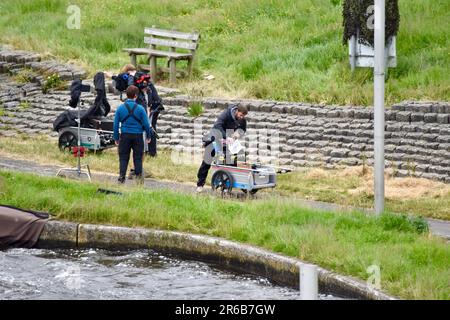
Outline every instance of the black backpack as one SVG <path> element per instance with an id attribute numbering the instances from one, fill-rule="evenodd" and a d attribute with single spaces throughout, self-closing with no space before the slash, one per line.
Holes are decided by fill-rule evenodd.
<path id="1" fill-rule="evenodd" d="M 113 76 L 113 80 L 115 81 L 115 87 L 118 91 L 122 93 L 124 91 L 128 88 L 129 79 L 131 76 L 127 73 L 122 73 L 116 76 Z"/>

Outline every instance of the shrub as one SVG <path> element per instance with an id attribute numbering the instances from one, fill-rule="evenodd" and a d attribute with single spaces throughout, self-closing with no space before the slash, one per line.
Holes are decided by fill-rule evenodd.
<path id="1" fill-rule="evenodd" d="M 387 213 L 382 215 L 379 219 L 380 219 L 381 224 L 385 230 L 395 230 L 403 232 L 415 232 L 419 234 L 425 233 L 429 230 L 427 221 L 422 217 L 415 217 L 409 216 L 405 214 L 400 214 L 402 215 L 396 214 Z"/>
<path id="2" fill-rule="evenodd" d="M 63 88 L 65 84 L 61 79 L 58 74 L 52 74 L 48 76 L 47 75 L 45 83 L 43 84 L 42 89 L 43 93 L 49 93 L 47 92 L 51 89 L 61 89 Z"/>
<path id="3" fill-rule="evenodd" d="M 344 44 L 359 31 L 360 42 L 367 45 L 374 46 L 374 29 L 368 27 L 368 21 L 375 12 L 367 11 L 369 7 L 374 5 L 374 0 L 345 0 L 343 7 L 343 23 L 344 27 L 343 40 Z M 398 0 L 386 0 L 385 10 L 386 14 L 386 20 L 385 24 L 386 28 L 385 35 L 387 43 L 389 38 L 397 34 L 399 27 L 400 17 L 399 13 Z"/>
<path id="4" fill-rule="evenodd" d="M 203 106 L 200 102 L 191 102 L 187 109 L 188 113 L 189 116 L 193 117 L 197 117 L 201 115 L 204 111 Z"/>

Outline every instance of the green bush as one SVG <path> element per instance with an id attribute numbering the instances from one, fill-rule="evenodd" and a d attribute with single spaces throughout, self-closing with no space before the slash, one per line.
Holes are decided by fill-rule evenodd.
<path id="1" fill-rule="evenodd" d="M 58 74 L 52 74 L 48 76 L 47 75 L 46 80 L 42 86 L 42 89 L 43 93 L 48 93 L 50 89 L 63 89 L 65 85 L 65 84 L 61 79 Z"/>
<path id="2" fill-rule="evenodd" d="M 425 233 L 429 230 L 427 222 L 423 217 L 414 217 L 403 214 L 396 214 L 386 213 L 379 218 L 382 225 L 385 230 L 396 230 L 402 232 L 415 232 L 419 234 Z"/>
<path id="3" fill-rule="evenodd" d="M 413 227 L 419 234 L 426 233 L 429 231 L 429 227 L 427 222 L 424 218 L 420 216 L 416 217 L 411 216 L 407 219 L 409 219 L 409 222 Z"/>
<path id="4" fill-rule="evenodd" d="M 194 102 L 190 104 L 187 109 L 188 113 L 189 116 L 193 117 L 197 117 L 201 115 L 204 111 L 204 109 L 202 103 L 198 102 Z"/>
<path id="5" fill-rule="evenodd" d="M 374 45 L 374 29 L 368 27 L 368 22 L 375 13 L 367 8 L 374 5 L 374 0 L 345 0 L 343 8 L 343 21 L 344 29 L 343 40 L 345 45 L 352 36 L 357 35 L 357 31 L 359 28 L 359 35 L 361 43 L 367 44 L 373 47 Z M 399 11 L 398 0 L 387 0 L 385 5 L 386 19 L 385 25 L 386 29 L 385 34 L 387 42 L 390 36 L 391 37 L 398 34 L 400 18 Z"/>

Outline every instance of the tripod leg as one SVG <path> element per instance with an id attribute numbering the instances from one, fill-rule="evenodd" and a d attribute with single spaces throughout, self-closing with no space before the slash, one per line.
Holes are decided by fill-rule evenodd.
<path id="1" fill-rule="evenodd" d="M 92 182 L 91 177 L 91 173 L 89 165 L 86 165 L 86 166 L 88 173 L 88 175 L 87 173 L 90 182 Z"/>

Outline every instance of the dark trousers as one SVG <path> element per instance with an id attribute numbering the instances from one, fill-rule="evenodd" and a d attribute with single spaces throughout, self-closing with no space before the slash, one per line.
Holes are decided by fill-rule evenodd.
<path id="1" fill-rule="evenodd" d="M 197 182 L 197 186 L 204 186 L 207 178 L 208 173 L 211 167 L 210 161 L 205 161 L 206 158 L 207 160 L 208 153 L 211 152 L 211 158 L 215 157 L 215 151 L 214 149 L 206 148 L 205 151 L 204 155 L 204 159 L 201 164 L 197 174 L 198 181 Z M 237 157 L 232 156 L 227 152 L 226 147 L 223 147 L 225 155 L 226 154 L 231 159 L 231 163 L 224 163 L 224 164 L 232 166 L 237 166 Z"/>
<path id="2" fill-rule="evenodd" d="M 142 176 L 142 164 L 144 147 L 144 143 L 142 134 L 131 134 L 123 133 L 120 137 L 118 149 L 119 150 L 120 172 L 120 177 L 125 177 L 130 157 L 131 150 L 133 150 L 133 159 L 135 171 L 136 176 Z"/>
<path id="3" fill-rule="evenodd" d="M 148 145 L 148 151 L 149 155 L 153 157 L 157 155 L 157 140 L 155 136 L 152 136 L 151 142 Z M 150 124 L 156 132 L 157 126 L 157 122 L 159 114 L 159 112 L 155 112 L 151 118 L 151 122 Z"/>
<path id="4" fill-rule="evenodd" d="M 211 167 L 211 164 L 209 164 L 203 160 L 198 171 L 197 176 L 198 180 L 197 182 L 197 186 L 204 186 L 207 178 L 208 173 Z M 215 156 L 215 152 L 213 149 L 211 152 L 211 156 L 213 157 Z M 208 150 L 208 147 L 205 151 L 204 159 L 206 158 Z"/>

